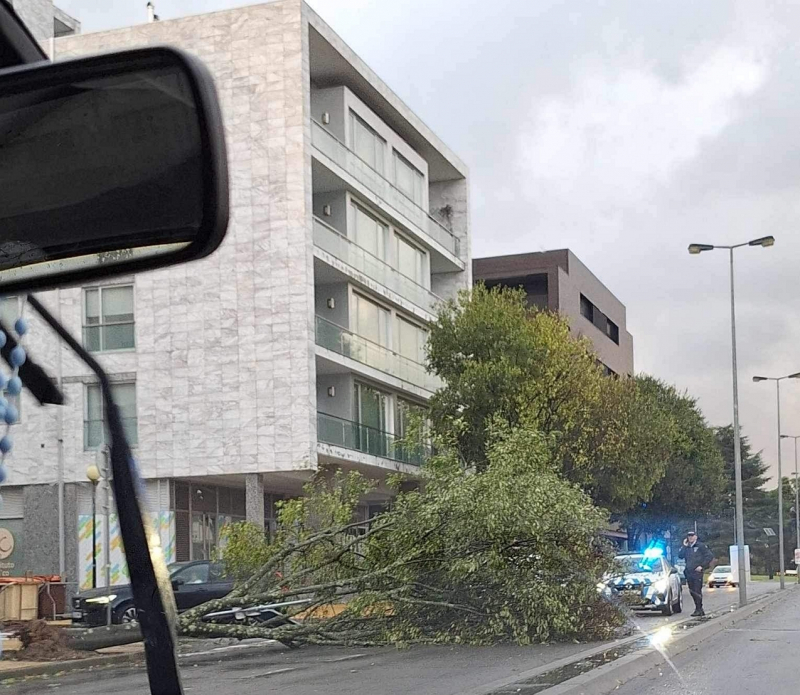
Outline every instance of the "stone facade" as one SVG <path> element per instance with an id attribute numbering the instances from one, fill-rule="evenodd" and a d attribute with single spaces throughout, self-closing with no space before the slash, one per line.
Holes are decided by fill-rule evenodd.
<path id="1" fill-rule="evenodd" d="M 55 6 L 52 0 L 11 0 L 11 5 L 36 39 L 41 43 L 45 50 L 49 50 L 50 41 L 53 37 L 80 33 L 80 22 L 59 8 Z"/>
<path id="2" fill-rule="evenodd" d="M 246 490 L 246 517 L 263 524 L 266 495 L 295 495 L 322 463 L 357 468 L 380 481 L 375 495 L 384 499 L 390 493 L 382 483 L 388 471 L 413 469 L 369 452 L 357 452 L 318 441 L 318 414 L 333 404 L 328 387 L 338 383 L 343 409 L 335 413 L 352 419 L 354 382 L 364 382 L 395 396 L 424 401 L 431 391 L 417 381 L 318 347 L 315 336 L 320 284 L 330 283 L 346 306 L 356 290 L 423 324 L 433 318 L 430 307 L 420 307 L 419 293 L 432 292 L 446 299 L 471 283 L 467 168 L 301 0 L 281 1 L 91 34 L 58 38 L 53 42 L 55 60 L 144 46 L 170 44 L 200 57 L 214 76 L 222 107 L 229 159 L 231 218 L 227 237 L 216 254 L 194 263 L 97 284 L 134 286 L 135 350 L 98 353 L 113 382 L 135 383 L 138 442 L 135 453 L 142 475 L 150 482 L 180 480 Z M 76 519 L 86 515 L 85 472 L 98 454 L 83 447 L 87 389 L 95 380 L 91 372 L 55 340 L 42 322 L 28 312 L 31 323 L 29 352 L 55 376 L 60 375 L 68 407 L 39 407 L 25 394 L 7 484 L 28 486 L 26 517 L 51 498 L 61 457 L 66 485 L 67 572 L 72 573 L 77 558 Z M 326 158 L 312 140 L 311 94 L 320 80 L 327 87 L 343 84 L 356 96 L 349 97 L 387 134 L 390 152 L 406 147 L 404 158 L 417 160 L 427 182 L 423 204 L 403 203 L 416 219 L 410 221 L 375 191 L 392 182 L 362 179 L 351 184 L 348 172 Z M 429 254 L 429 287 L 406 297 L 398 285 L 391 288 L 315 247 L 314 228 L 332 180 L 342 200 L 353 194 Z M 86 286 L 41 293 L 41 299 L 76 336 L 82 333 Z M 428 197 L 431 215 L 447 205 L 456 254 L 441 245 L 443 230 L 428 218 Z M 168 482 L 153 504 L 157 511 L 175 510 L 174 489 Z M 30 525 L 37 540 L 58 530 L 50 518 Z M 51 567 L 52 545 L 43 541 L 36 565 Z"/>

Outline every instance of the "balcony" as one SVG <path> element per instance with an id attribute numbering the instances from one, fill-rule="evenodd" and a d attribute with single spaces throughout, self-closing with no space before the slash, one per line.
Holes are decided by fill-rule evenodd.
<path id="1" fill-rule="evenodd" d="M 419 466 L 431 455 L 428 446 L 407 447 L 397 440 L 393 434 L 369 427 L 355 422 L 317 412 L 317 430 L 319 442 L 411 465 Z"/>
<path id="2" fill-rule="evenodd" d="M 443 384 L 438 377 L 428 372 L 424 365 L 409 359 L 383 346 L 357 335 L 342 327 L 328 321 L 320 316 L 316 316 L 316 344 L 321 347 L 390 375 L 431 392 L 435 391 Z"/>
<path id="3" fill-rule="evenodd" d="M 313 232 L 315 245 L 355 270 L 431 314 L 435 313 L 435 306 L 443 300 L 428 289 L 393 268 L 382 260 L 363 249 L 315 216 Z"/>
<path id="4" fill-rule="evenodd" d="M 459 257 L 459 239 L 437 221 L 423 208 L 414 202 L 384 177 L 381 173 L 374 169 L 319 123 L 312 120 L 312 144 L 317 149 L 413 224 L 455 257 Z"/>

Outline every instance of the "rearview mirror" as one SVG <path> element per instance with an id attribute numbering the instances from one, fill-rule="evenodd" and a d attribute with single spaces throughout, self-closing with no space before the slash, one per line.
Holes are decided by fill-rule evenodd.
<path id="1" fill-rule="evenodd" d="M 222 123 L 212 79 L 200 62 L 175 49 L 149 48 L 52 64 L 20 67 L 0 74 L 0 294 L 15 293 L 170 265 L 205 256 L 219 245 L 226 231 L 228 215 L 228 181 Z"/>

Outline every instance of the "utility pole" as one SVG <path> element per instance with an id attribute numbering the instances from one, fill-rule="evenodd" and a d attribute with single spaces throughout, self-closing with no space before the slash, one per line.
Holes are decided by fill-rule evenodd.
<path id="1" fill-rule="evenodd" d="M 103 445 L 99 451 L 101 473 L 104 490 L 103 505 L 104 565 L 104 573 L 106 592 L 107 597 L 111 595 L 110 542 L 111 544 L 110 531 L 111 495 L 110 462 L 110 452 L 107 445 Z M 106 604 L 106 624 L 111 626 L 111 602 L 109 599 Z"/>

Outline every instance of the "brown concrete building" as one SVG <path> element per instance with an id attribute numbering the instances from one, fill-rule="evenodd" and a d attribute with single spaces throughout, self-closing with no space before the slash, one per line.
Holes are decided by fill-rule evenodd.
<path id="1" fill-rule="evenodd" d="M 533 306 L 557 312 L 567 317 L 575 334 L 586 336 L 592 341 L 599 360 L 610 374 L 633 374 L 633 339 L 626 327 L 626 308 L 596 276 L 568 249 L 550 251 L 473 259 L 473 278 L 475 282 L 483 281 L 487 287 L 502 286 L 521 287 L 526 291 L 529 303 Z"/>

